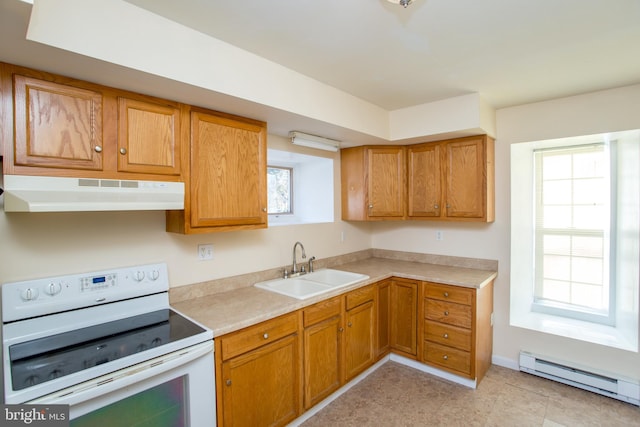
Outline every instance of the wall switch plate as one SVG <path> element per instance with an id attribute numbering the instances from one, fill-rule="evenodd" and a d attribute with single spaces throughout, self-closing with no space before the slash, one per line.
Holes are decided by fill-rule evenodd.
<path id="1" fill-rule="evenodd" d="M 213 258 L 213 245 L 211 244 L 199 244 L 198 247 L 198 260 L 202 261 L 205 260 L 212 260 Z"/>
<path id="2" fill-rule="evenodd" d="M 439 231 L 436 231 L 436 240 L 441 241 L 443 240 L 443 232 L 441 230 L 437 230 Z"/>

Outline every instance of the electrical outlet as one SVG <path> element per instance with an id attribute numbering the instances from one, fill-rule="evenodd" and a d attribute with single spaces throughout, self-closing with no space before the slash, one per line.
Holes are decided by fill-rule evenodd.
<path id="1" fill-rule="evenodd" d="M 213 245 L 211 244 L 199 244 L 198 247 L 198 260 L 202 261 L 205 260 L 212 260 L 213 258 Z"/>
<path id="2" fill-rule="evenodd" d="M 436 240 L 438 241 L 442 241 L 443 239 L 443 232 L 441 230 L 437 230 L 439 231 L 436 231 Z"/>

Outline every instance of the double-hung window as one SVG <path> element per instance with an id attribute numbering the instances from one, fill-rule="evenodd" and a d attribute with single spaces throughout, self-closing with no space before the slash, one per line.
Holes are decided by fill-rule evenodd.
<path id="1" fill-rule="evenodd" d="M 534 273 L 534 293 L 533 310 L 607 324 L 614 324 L 612 316 L 615 297 L 614 287 L 610 286 L 610 266 L 615 260 L 615 252 L 610 244 L 611 232 L 615 215 L 613 211 L 610 171 L 616 169 L 610 167 L 609 145 L 598 144 L 538 149 L 534 153 L 535 214 L 534 241 L 535 268 Z"/>
<path id="2" fill-rule="evenodd" d="M 511 247 L 510 270 L 510 325 L 638 352 L 640 313 L 640 129 L 611 133 L 517 143 L 511 144 Z"/>

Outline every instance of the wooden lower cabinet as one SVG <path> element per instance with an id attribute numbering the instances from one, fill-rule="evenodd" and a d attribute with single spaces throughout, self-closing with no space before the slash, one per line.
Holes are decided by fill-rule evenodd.
<path id="1" fill-rule="evenodd" d="M 222 426 L 276 426 L 285 425 L 301 414 L 300 386 L 301 382 L 301 363 L 298 311 L 227 335 L 216 339 L 216 366 L 218 402 L 218 424 Z"/>
<path id="2" fill-rule="evenodd" d="M 286 425 L 371 366 L 378 359 L 393 352 L 479 382 L 491 364 L 492 340 L 493 282 L 479 289 L 461 287 L 394 277 L 340 295 L 290 313 L 215 339 L 217 407 L 218 426 L 277 426 Z"/>
<path id="3" fill-rule="evenodd" d="M 417 329 L 418 295 L 420 282 L 415 280 L 395 278 L 391 281 L 390 296 L 390 327 L 391 349 L 405 356 L 412 358 L 417 358 L 417 344 L 418 340 Z"/>
<path id="4" fill-rule="evenodd" d="M 303 310 L 304 331 L 303 335 L 304 345 L 303 363 L 304 367 L 304 408 L 309 409 L 336 390 L 342 385 L 343 355 L 342 297 L 337 297 L 318 303 Z"/>
<path id="5" fill-rule="evenodd" d="M 390 304 L 391 280 L 389 279 L 376 283 L 377 291 L 377 300 L 376 302 L 377 314 L 376 318 L 377 324 L 376 358 L 381 358 L 389 352 L 390 348 L 390 314 L 391 316 Z"/>
<path id="6" fill-rule="evenodd" d="M 376 356 L 374 347 L 375 341 L 375 330 L 374 305 L 375 287 L 372 285 L 355 290 L 346 295 L 345 330 L 345 381 L 350 380 L 370 366 L 374 361 Z"/>
<path id="7" fill-rule="evenodd" d="M 423 348 L 420 361 L 433 366 L 479 382 L 484 376 L 491 364 L 492 346 L 492 329 L 491 315 L 493 311 L 493 282 L 479 289 L 424 282 L 423 287 L 423 315 L 421 320 L 423 324 Z"/>

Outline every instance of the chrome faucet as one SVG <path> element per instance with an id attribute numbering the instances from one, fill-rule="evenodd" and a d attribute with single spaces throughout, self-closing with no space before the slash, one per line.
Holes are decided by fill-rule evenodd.
<path id="1" fill-rule="evenodd" d="M 293 256 L 292 269 L 291 273 L 294 274 L 298 273 L 296 257 L 296 249 L 298 245 L 300 246 L 302 253 L 302 258 L 305 259 L 306 255 L 304 247 L 301 242 L 300 243 L 299 241 L 294 244 L 293 249 Z"/>

